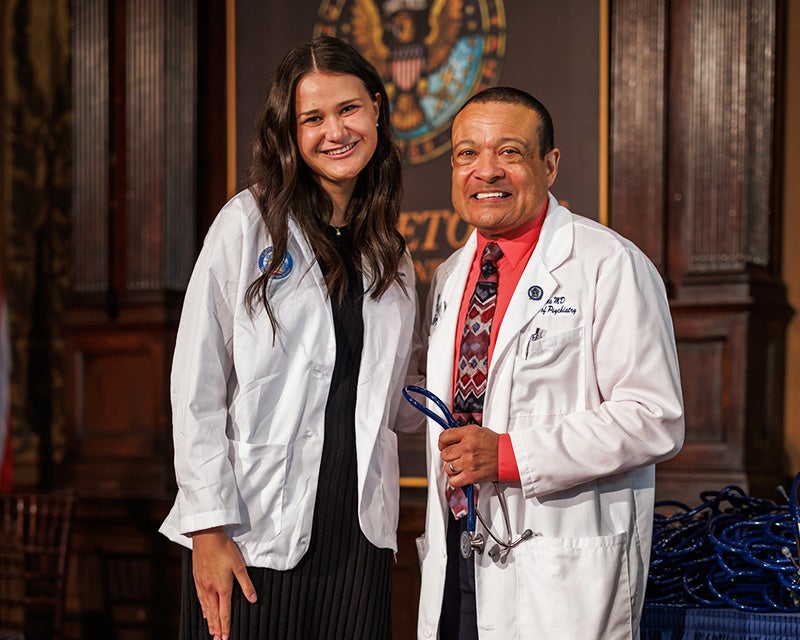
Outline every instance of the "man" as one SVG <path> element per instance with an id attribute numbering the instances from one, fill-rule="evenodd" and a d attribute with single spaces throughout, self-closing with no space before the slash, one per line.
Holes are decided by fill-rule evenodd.
<path id="1" fill-rule="evenodd" d="M 552 119 L 543 105 L 524 91 L 496 86 L 473 96 L 456 115 L 452 128 L 452 202 L 460 217 L 477 228 L 465 245 L 436 270 L 429 300 L 427 386 L 449 406 L 462 426 L 444 430 L 429 420 L 429 491 L 425 535 L 419 541 L 422 575 L 418 638 L 575 640 L 637 638 L 649 559 L 654 497 L 654 464 L 674 456 L 682 445 L 684 428 L 682 398 L 673 330 L 663 284 L 653 265 L 633 244 L 602 225 L 569 212 L 548 192 L 557 175 L 560 151 L 554 147 Z M 460 488 L 472 484 L 477 488 L 478 533 L 485 537 L 485 550 L 463 560 L 458 542 L 469 518 L 454 519 L 453 511 L 466 512 Z M 506 500 L 510 526 L 506 527 L 500 496 Z M 497 545 L 489 531 L 506 545 Z"/>

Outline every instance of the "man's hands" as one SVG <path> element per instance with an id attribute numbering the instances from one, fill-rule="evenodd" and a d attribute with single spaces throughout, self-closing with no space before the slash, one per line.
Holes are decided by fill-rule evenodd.
<path id="1" fill-rule="evenodd" d="M 231 608 L 231 598 L 234 575 L 238 581 L 244 595 L 253 604 L 257 599 L 254 587 L 248 575 L 240 553 L 234 542 L 226 535 L 221 527 L 196 532 L 192 535 L 193 545 L 193 574 L 197 592 L 204 618 L 208 622 L 209 632 L 215 640 L 227 640 L 230 632 Z"/>
<path id="2" fill-rule="evenodd" d="M 440 434 L 438 444 L 445 472 L 449 477 L 449 484 L 456 487 L 490 481 L 498 481 L 498 434 L 486 428 L 472 424 L 464 426 L 446 429 Z"/>

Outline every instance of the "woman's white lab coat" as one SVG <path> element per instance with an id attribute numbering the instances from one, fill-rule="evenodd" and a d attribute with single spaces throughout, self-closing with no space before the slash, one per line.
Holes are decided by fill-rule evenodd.
<path id="1" fill-rule="evenodd" d="M 331 308 L 320 268 L 313 252 L 293 220 L 289 221 L 288 252 L 292 260 L 291 270 L 271 279 L 269 294 L 280 330 L 275 335 L 260 303 L 252 317 L 245 308 L 245 290 L 259 275 L 259 256 L 269 245 L 255 200 L 247 190 L 237 195 L 224 207 L 209 230 L 188 286 L 178 333 L 171 378 L 171 394 L 178 496 L 160 531 L 183 546 L 191 547 L 190 532 L 222 525 L 240 548 L 247 565 L 285 570 L 295 566 L 308 548 L 317 486 L 324 433 L 324 416 L 336 350 Z M 376 547 L 396 549 L 399 481 L 396 434 L 392 430 L 411 347 L 415 316 L 414 270 L 408 254 L 400 266 L 407 293 L 396 283 L 377 301 L 366 295 L 363 304 L 364 339 L 356 406 L 356 432 L 359 520 L 363 533 Z"/>
<path id="2" fill-rule="evenodd" d="M 477 614 L 480 639 L 599 640 L 637 637 L 649 559 L 654 497 L 654 463 L 672 457 L 682 445 L 684 422 L 678 366 L 670 313 L 662 282 L 653 265 L 634 245 L 602 225 L 572 214 L 551 197 L 541 236 L 504 316 L 490 365 L 484 409 L 484 427 L 510 435 L 522 482 L 501 486 L 508 502 L 513 537 L 529 527 L 535 535 L 495 561 L 487 552 L 475 556 Z M 452 396 L 454 339 L 458 331 L 458 310 L 477 243 L 474 233 L 465 246 L 439 268 L 432 284 L 429 315 L 428 387 L 449 404 Z M 429 493 L 425 535 L 418 540 L 422 574 L 418 638 L 436 638 L 445 577 L 446 481 L 437 445 L 440 428 L 429 420 Z M 497 535 L 506 536 L 496 493 L 490 483 L 480 485 L 479 508 Z"/>

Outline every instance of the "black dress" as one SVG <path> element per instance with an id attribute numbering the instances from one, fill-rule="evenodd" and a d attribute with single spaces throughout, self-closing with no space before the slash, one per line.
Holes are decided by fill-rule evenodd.
<path id="1" fill-rule="evenodd" d="M 358 520 L 355 421 L 356 390 L 363 342 L 362 282 L 353 265 L 351 236 L 344 227 L 340 234 L 331 227 L 327 235 L 335 243 L 347 266 L 348 288 L 341 305 L 335 298 L 331 300 L 336 341 L 336 360 L 325 413 L 325 432 L 310 547 L 298 565 L 287 571 L 247 567 L 259 600 L 254 604 L 248 603 L 234 579 L 230 640 L 378 640 L 391 638 L 391 600 L 392 550 L 375 548 L 363 535 Z M 181 640 L 208 639 L 207 624 L 202 618 L 191 569 L 191 552 L 184 553 Z"/>

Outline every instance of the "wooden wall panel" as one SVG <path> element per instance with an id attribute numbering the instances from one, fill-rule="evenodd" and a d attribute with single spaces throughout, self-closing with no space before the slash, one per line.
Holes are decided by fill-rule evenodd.
<path id="1" fill-rule="evenodd" d="M 74 213 L 76 274 L 65 322 L 67 433 L 67 450 L 63 464 L 57 469 L 58 481 L 79 491 L 73 562 L 75 591 L 69 603 L 70 637 L 157 637 L 175 634 L 179 550 L 157 532 L 175 493 L 169 403 L 169 372 L 182 297 L 196 253 L 197 81 L 197 2 L 193 0 L 75 0 L 73 46 L 77 51 L 74 80 L 78 106 L 75 133 Z M 144 601 L 134 606 L 144 617 L 138 630 L 123 630 L 125 612 L 114 600 L 123 596 L 106 589 L 110 562 L 124 551 L 132 567 L 145 567 Z"/>
<path id="2" fill-rule="evenodd" d="M 158 425 L 164 424 L 164 416 L 160 413 L 161 398 L 166 381 L 160 363 L 164 356 L 162 345 L 148 336 L 143 337 L 135 334 L 124 334 L 117 336 L 88 337 L 81 341 L 81 351 L 74 351 L 73 360 L 76 404 L 73 419 L 80 429 L 77 434 L 83 442 L 79 446 L 82 457 L 146 458 L 152 455 L 157 441 L 163 440 L 163 435 L 154 432 Z M 92 389 L 92 397 L 86 397 L 85 389 Z"/>
<path id="3" fill-rule="evenodd" d="M 165 133 L 163 142 L 165 157 L 164 196 L 163 206 L 164 214 L 163 226 L 165 242 L 162 247 L 163 263 L 160 285 L 167 290 L 184 292 L 196 257 L 196 236 L 200 223 L 197 212 L 200 205 L 198 191 L 198 157 L 202 152 L 211 155 L 220 174 L 224 176 L 224 147 L 215 153 L 213 147 L 202 147 L 198 144 L 199 108 L 198 48 L 205 48 L 209 43 L 199 40 L 197 18 L 198 9 L 196 0 L 175 0 L 162 4 L 164 12 L 164 30 L 167 35 L 164 42 L 165 72 L 164 94 L 167 107 L 164 116 Z M 214 88 L 221 93 L 221 87 Z"/>
<path id="4" fill-rule="evenodd" d="M 75 131 L 76 145 L 74 189 L 75 259 L 79 268 L 67 317 L 69 354 L 76 366 L 70 370 L 71 457 L 67 461 L 126 457 L 148 463 L 158 459 L 165 468 L 157 475 L 162 486 L 172 469 L 163 455 L 171 433 L 168 394 L 168 371 L 182 295 L 195 256 L 195 199 L 197 84 L 196 4 L 190 0 L 112 2 L 108 0 L 79 0 L 75 5 L 75 48 L 90 50 L 76 58 L 88 67 L 75 74 L 76 92 L 94 107 L 80 117 Z M 101 408 L 105 402 L 115 403 L 121 412 L 116 415 L 91 415 L 89 407 Z M 121 439 L 138 445 L 109 447 L 107 433 L 117 430 Z M 108 162 L 103 170 L 97 160 Z"/>
<path id="5" fill-rule="evenodd" d="M 664 467 L 723 471 L 741 466 L 743 454 L 745 425 L 740 394 L 733 391 L 743 388 L 744 381 L 744 351 L 738 347 L 746 341 L 746 317 L 697 309 L 676 312 L 675 323 L 682 377 L 690 383 L 685 385 L 684 398 L 686 414 L 686 438 L 682 454 L 669 464 L 665 463 Z"/>
<path id="6" fill-rule="evenodd" d="M 610 107 L 609 140 L 611 167 L 609 178 L 609 224 L 639 246 L 650 258 L 663 275 L 665 269 L 665 228 L 663 222 L 663 204 L 665 196 L 664 158 L 666 153 L 665 126 L 666 111 L 665 98 L 666 38 L 667 18 L 664 0 L 631 0 L 611 3 L 611 42 L 613 62 L 610 72 Z"/>
<path id="7" fill-rule="evenodd" d="M 3 176 L 1 224 L 4 291 L 8 309 L 12 367 L 10 384 L 11 389 L 13 480 L 16 486 L 51 486 L 53 464 L 62 458 L 65 429 L 63 389 L 63 334 L 64 300 L 69 291 L 72 266 L 70 251 L 73 124 L 71 106 L 72 91 L 70 3 L 66 0 L 39 2 L 8 0 L 0 8 L 0 46 L 3 50 L 2 81 L 0 136 L 0 163 L 4 164 Z"/>
<path id="8" fill-rule="evenodd" d="M 725 439 L 726 412 L 723 407 L 723 401 L 727 394 L 724 390 L 728 387 L 723 380 L 725 376 L 718 373 L 730 370 L 730 347 L 728 338 L 725 334 L 697 336 L 692 339 L 688 337 L 688 331 L 680 330 L 681 338 L 678 342 L 678 351 L 681 370 L 709 382 L 704 388 L 690 385 L 684 389 L 684 401 L 687 414 L 690 418 L 686 445 L 708 443 L 722 443 Z"/>
<path id="9" fill-rule="evenodd" d="M 165 67 L 164 52 L 165 38 L 162 3 L 157 0 L 126 1 L 126 23 L 125 124 L 127 169 L 125 242 L 126 290 L 150 290 L 159 288 L 163 271 L 164 237 L 163 233 L 165 176 L 164 121 L 166 105 L 164 101 Z"/>
<path id="10" fill-rule="evenodd" d="M 107 288 L 109 272 L 109 227 L 108 212 L 110 208 L 109 178 L 110 149 L 109 38 L 109 21 L 108 8 L 105 3 L 76 0 L 73 5 L 74 19 L 72 68 L 74 104 L 73 127 L 74 152 L 72 245 L 73 249 L 73 290 L 80 292 L 102 292 Z"/>
<path id="11" fill-rule="evenodd" d="M 190 0 L 115 3 L 96 0 L 77 0 L 75 6 L 73 84 L 76 100 L 74 138 L 76 146 L 73 187 L 75 292 L 109 293 L 116 297 L 131 291 L 182 290 L 188 278 L 195 255 L 197 73 L 195 3 Z"/>
<path id="12" fill-rule="evenodd" d="M 671 29 L 673 41 L 681 40 L 682 46 L 673 47 L 669 76 L 670 95 L 667 217 L 670 223 L 671 244 L 683 246 L 682 259 L 671 265 L 671 274 L 676 281 L 685 274 L 740 271 L 747 265 L 771 266 L 773 258 L 770 254 L 772 231 L 773 144 L 776 79 L 776 10 L 774 0 L 717 3 L 709 0 L 672 2 Z"/>
<path id="13" fill-rule="evenodd" d="M 781 178 L 776 142 L 781 127 L 779 99 L 782 94 L 781 0 L 734 0 L 722 3 L 711 0 L 615 0 L 612 4 L 611 67 L 610 224 L 640 245 L 659 267 L 667 285 L 679 349 L 686 410 L 686 442 L 678 457 L 659 466 L 658 496 L 696 501 L 699 491 L 733 483 L 774 498 L 774 488 L 788 473 L 782 464 L 784 346 L 786 326 L 791 314 L 779 268 L 777 199 Z"/>
<path id="14" fill-rule="evenodd" d="M 125 133 L 127 153 L 125 246 L 126 290 L 184 289 L 195 255 L 195 201 L 197 84 L 195 3 L 188 0 L 175 0 L 165 3 L 158 0 L 144 0 L 126 3 Z"/>

